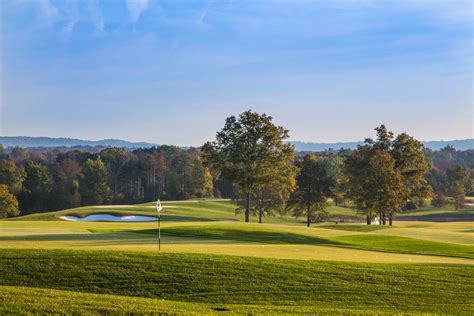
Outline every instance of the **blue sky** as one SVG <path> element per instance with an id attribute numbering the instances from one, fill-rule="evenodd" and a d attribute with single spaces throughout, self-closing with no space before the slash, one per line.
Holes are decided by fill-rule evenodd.
<path id="1" fill-rule="evenodd" d="M 473 134 L 473 9 L 471 0 L 404 0 L 394 1 L 348 0 L 318 1 L 290 0 L 167 1 L 153 0 L 13 0 L 0 2 L 1 18 L 1 83 L 0 134 L 95 139 L 112 138 L 182 145 L 198 145 L 213 138 L 227 116 L 250 109 L 272 115 L 277 123 L 289 128 L 292 140 L 324 142 L 360 140 L 372 135 L 374 127 L 383 123 L 396 132 L 405 131 L 422 140 L 472 138 Z"/>

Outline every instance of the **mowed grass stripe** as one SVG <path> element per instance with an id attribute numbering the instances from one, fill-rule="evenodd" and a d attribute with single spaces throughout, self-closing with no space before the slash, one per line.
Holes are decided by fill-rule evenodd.
<path id="1" fill-rule="evenodd" d="M 315 305 L 311 306 L 259 305 L 217 304 L 190 303 L 148 298 L 77 292 L 37 288 L 4 286 L 0 286 L 0 314 L 5 315 L 32 314 L 65 314 L 84 315 L 124 314 L 199 315 L 217 315 L 223 312 L 227 314 L 250 315 L 254 314 L 263 315 L 287 314 L 336 315 L 359 315 L 363 314 L 392 315 L 393 312 L 374 310 L 369 307 L 365 310 L 344 308 L 326 308 Z"/>
<path id="2" fill-rule="evenodd" d="M 33 287 L 127 296 L 137 296 L 177 301 L 197 302 L 209 304 L 233 304 L 315 306 L 319 308 L 361 310 L 369 309 L 390 312 L 409 311 L 447 313 L 473 313 L 474 266 L 439 265 L 371 264 L 269 259 L 195 254 L 152 254 L 106 251 L 29 250 L 3 249 L 0 253 L 0 285 Z"/>
<path id="3" fill-rule="evenodd" d="M 386 252 L 441 256 L 456 257 L 474 259 L 474 246 L 456 244 L 439 242 L 403 237 L 368 234 L 360 234 L 354 235 L 333 237 L 329 236 L 322 238 L 313 235 L 266 229 L 261 229 L 254 227 L 245 227 L 199 225 L 197 226 L 167 227 L 162 230 L 164 236 L 212 240 L 229 240 L 273 244 L 297 244 L 320 245 Z M 156 229 L 148 229 L 150 230 L 134 231 L 137 233 L 156 234 Z"/>

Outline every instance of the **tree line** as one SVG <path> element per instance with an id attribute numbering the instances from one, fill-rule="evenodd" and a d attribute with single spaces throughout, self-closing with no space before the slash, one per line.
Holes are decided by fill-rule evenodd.
<path id="1" fill-rule="evenodd" d="M 366 215 L 367 224 L 371 224 L 374 218 L 378 218 L 380 224 L 392 223 L 395 214 L 407 209 L 420 207 L 435 196 L 449 195 L 454 198 L 456 207 L 463 206 L 466 193 L 472 193 L 473 164 L 472 158 L 466 157 L 470 164 L 468 167 L 460 164 L 451 165 L 444 170 L 434 167 L 421 142 L 406 133 L 395 135 L 383 125 L 376 128 L 376 139 L 368 138 L 354 150 L 334 151 L 316 154 L 310 153 L 295 158 L 294 148 L 285 141 L 289 138 L 289 130 L 274 124 L 271 116 L 247 111 L 237 117 L 233 116 L 226 119 L 224 127 L 217 132 L 215 140 L 204 144 L 201 149 L 204 163 L 213 173 L 214 177 L 225 179 L 234 184 L 237 192 L 236 202 L 245 214 L 245 222 L 249 221 L 251 215 L 257 215 L 260 223 L 263 216 L 277 212 L 284 213 L 291 212 L 296 217 L 305 217 L 308 227 L 314 222 L 327 220 L 328 216 L 326 209 L 330 198 L 337 203 L 355 208 L 359 212 Z M 433 187 L 434 178 L 441 184 Z M 446 147 L 442 152 L 453 150 Z"/>
<path id="2" fill-rule="evenodd" d="M 43 152 L 31 151 L 18 147 L 7 151 L 0 146 L 0 201 L 10 206 L 1 209 L 8 210 L 9 215 L 27 214 L 89 205 L 137 203 L 154 200 L 158 197 L 164 199 L 173 200 L 219 196 L 220 192 L 214 191 L 213 180 L 209 170 L 202 164 L 199 150 L 193 148 L 184 150 L 174 146 L 158 146 L 150 148 L 131 151 L 124 148 L 106 148 L 97 153 L 75 150 L 64 152 L 53 150 Z M 3 211 L 4 218 L 7 212 Z"/>
<path id="3" fill-rule="evenodd" d="M 246 222 L 255 215 L 261 223 L 265 216 L 290 213 L 297 217 L 304 217 L 308 226 L 328 218 L 326 207 L 331 199 L 340 206 L 353 208 L 366 216 L 367 224 L 371 224 L 375 218 L 382 224 L 392 224 L 395 214 L 411 208 L 423 206 L 431 200 L 433 205 L 440 207 L 452 201 L 458 209 L 464 205 L 466 195 L 473 193 L 474 151 L 458 151 L 448 146 L 439 151 L 428 150 L 417 140 L 405 133 L 395 135 L 383 125 L 377 127 L 375 139 L 368 138 L 355 150 L 332 150 L 316 153 L 295 153 L 293 146 L 287 143 L 290 131 L 274 124 L 271 116 L 247 111 L 239 115 L 227 118 L 223 128 L 217 132 L 215 140 L 197 148 L 184 149 L 173 146 L 158 146 L 130 151 L 124 148 L 111 147 L 92 152 L 78 149 L 67 151 L 55 149 L 45 150 L 28 150 L 18 147 L 7 150 L 0 146 L 0 217 L 70 208 L 87 205 L 140 203 L 154 200 L 158 197 L 165 200 L 213 197 L 232 198 L 238 206 L 236 212 L 244 212 Z"/>

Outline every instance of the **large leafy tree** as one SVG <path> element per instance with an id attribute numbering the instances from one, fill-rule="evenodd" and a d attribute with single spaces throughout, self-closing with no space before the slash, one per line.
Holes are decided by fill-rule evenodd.
<path id="1" fill-rule="evenodd" d="M 19 215 L 20 211 L 19 210 L 18 202 L 15 196 L 9 192 L 8 186 L 1 184 L 0 187 L 0 218 L 5 218 Z"/>
<path id="2" fill-rule="evenodd" d="M 414 138 L 405 133 L 401 133 L 392 141 L 390 153 L 395 161 L 395 166 L 402 178 L 405 190 L 404 191 L 404 196 L 407 202 L 410 202 L 413 206 L 418 207 L 423 205 L 425 199 L 431 197 L 433 193 L 430 185 L 427 180 L 427 175 L 431 169 L 431 165 L 424 153 L 422 143 Z"/>
<path id="3" fill-rule="evenodd" d="M 389 223 L 392 224 L 394 210 L 402 209 L 400 208 L 403 207 L 408 191 L 404 189 L 404 185 L 401 173 L 399 171 L 395 166 L 395 161 L 387 150 L 378 150 L 370 159 L 370 178 L 368 182 L 370 186 L 369 190 L 370 198 L 367 202 L 369 208 L 379 213 L 380 222 L 385 225 L 387 216 L 389 213 Z"/>
<path id="4" fill-rule="evenodd" d="M 375 128 L 377 136 L 376 140 L 366 139 L 365 144 L 360 146 L 348 156 L 345 162 L 345 174 L 348 178 L 348 187 L 350 195 L 358 208 L 367 214 L 367 221 L 369 225 L 374 215 L 378 214 L 385 225 L 385 218 L 389 215 L 389 222 L 392 223 L 394 213 L 401 210 L 409 204 L 416 206 L 422 205 L 426 199 L 432 196 L 432 190 L 426 179 L 426 175 L 430 169 L 430 165 L 423 151 L 423 144 L 404 132 L 395 138 L 392 132 L 388 131 L 385 125 Z M 382 204 L 380 192 L 384 192 L 384 200 Z"/>
<path id="5" fill-rule="evenodd" d="M 234 184 L 239 191 L 245 196 L 245 221 L 249 222 L 251 207 L 251 196 L 261 185 L 275 181 L 294 159 L 294 146 L 283 142 L 289 137 L 289 131 L 283 127 L 273 124 L 272 117 L 265 114 L 260 114 L 250 111 L 246 111 L 237 117 L 233 116 L 227 118 L 223 129 L 217 133 L 215 141 L 206 143 L 201 147 L 204 162 L 221 176 Z"/>
<path id="6" fill-rule="evenodd" d="M 328 217 L 325 208 L 327 205 L 327 200 L 331 195 L 336 185 L 336 178 L 334 175 L 334 167 L 329 159 L 324 157 L 317 157 L 313 154 L 309 154 L 304 157 L 302 161 L 296 162 L 300 170 L 296 178 L 296 189 L 291 195 L 287 205 L 287 209 L 292 210 L 295 217 L 305 216 L 308 228 L 312 222 L 321 221 Z"/>
<path id="7" fill-rule="evenodd" d="M 83 167 L 81 172 L 79 175 L 79 189 L 81 196 L 83 205 L 96 205 L 105 203 L 109 201 L 111 197 L 111 190 L 107 182 L 108 176 L 107 169 L 103 162 L 99 159 L 94 160 L 88 159 Z"/>

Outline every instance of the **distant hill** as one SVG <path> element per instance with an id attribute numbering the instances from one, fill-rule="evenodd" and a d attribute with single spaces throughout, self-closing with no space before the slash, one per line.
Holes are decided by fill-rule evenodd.
<path id="1" fill-rule="evenodd" d="M 5 147 L 9 147 L 18 146 L 26 148 L 51 147 L 64 147 L 87 146 L 119 147 L 132 148 L 150 147 L 155 146 L 155 144 L 144 142 L 132 142 L 116 139 L 109 139 L 93 141 L 69 138 L 32 137 L 24 136 L 0 136 L 0 143 Z"/>
<path id="2" fill-rule="evenodd" d="M 358 145 L 364 142 L 347 142 L 325 143 L 302 142 L 298 141 L 289 142 L 295 146 L 296 151 L 322 151 L 326 150 L 331 149 L 337 150 L 341 148 L 350 149 L 355 149 Z M 458 150 L 463 150 L 474 149 L 474 139 L 465 139 L 461 140 L 441 141 L 423 141 L 424 146 L 433 150 L 438 150 L 448 145 L 452 146 Z"/>
<path id="3" fill-rule="evenodd" d="M 57 147 L 95 146 L 108 147 L 143 148 L 155 146 L 156 144 L 145 142 L 132 142 L 116 139 L 109 139 L 93 141 L 70 138 L 31 137 L 25 136 L 0 136 L 0 143 L 5 147 L 9 147 L 18 146 L 26 148 Z M 347 142 L 325 143 L 302 142 L 298 141 L 291 141 L 297 151 L 322 151 L 330 149 L 338 150 L 339 148 L 353 149 L 364 142 Z M 435 150 L 439 150 L 447 145 L 451 145 L 458 150 L 474 149 L 474 139 L 466 139 L 462 140 L 442 141 L 427 141 L 423 142 L 426 147 Z"/>

